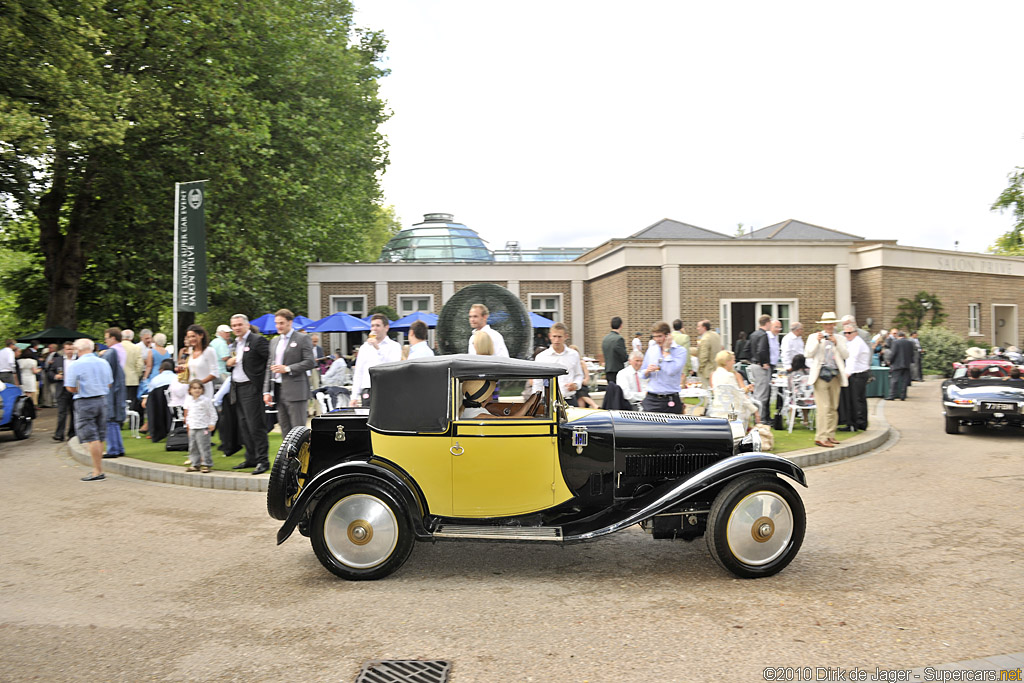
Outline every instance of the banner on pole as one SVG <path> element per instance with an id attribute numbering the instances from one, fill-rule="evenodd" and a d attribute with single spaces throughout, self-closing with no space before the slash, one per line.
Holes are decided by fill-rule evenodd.
<path id="1" fill-rule="evenodd" d="M 196 312 L 204 312 L 208 310 L 207 293 L 207 275 L 205 229 L 205 180 L 176 184 L 175 212 L 175 307 L 177 311 Z"/>

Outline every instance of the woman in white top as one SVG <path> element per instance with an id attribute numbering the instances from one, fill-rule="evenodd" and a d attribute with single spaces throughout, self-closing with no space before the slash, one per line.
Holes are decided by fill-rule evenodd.
<path id="1" fill-rule="evenodd" d="M 740 408 L 740 417 L 745 423 L 752 416 L 757 418 L 757 405 L 746 395 L 753 390 L 753 385 L 747 384 L 735 369 L 735 356 L 731 351 L 723 350 L 715 356 L 716 369 L 710 377 L 711 387 L 715 389 L 711 412 L 716 415 L 724 415 L 734 410 L 733 403 L 729 395 L 735 392 L 717 391 L 718 387 L 731 386 L 742 394 L 742 404 L 737 408 Z"/>
<path id="2" fill-rule="evenodd" d="M 25 356 L 23 352 L 19 350 L 16 354 L 16 364 L 19 371 L 20 380 L 22 391 L 36 404 L 38 391 L 37 374 L 39 373 L 38 362 L 33 358 Z"/>
<path id="3" fill-rule="evenodd" d="M 200 380 L 203 384 L 204 396 L 212 400 L 214 393 L 213 381 L 217 372 L 217 359 L 215 351 L 209 346 L 209 337 L 204 328 L 198 325 L 190 325 L 187 329 L 185 336 L 185 347 L 182 351 L 177 372 L 181 372 L 186 364 L 189 372 L 189 380 Z"/>

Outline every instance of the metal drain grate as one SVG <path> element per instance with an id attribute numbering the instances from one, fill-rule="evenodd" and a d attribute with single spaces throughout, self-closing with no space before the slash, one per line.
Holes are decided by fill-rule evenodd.
<path id="1" fill-rule="evenodd" d="M 447 683 L 451 668 L 451 663 L 443 660 L 376 660 L 365 663 L 362 670 L 356 679 L 354 683 Z"/>

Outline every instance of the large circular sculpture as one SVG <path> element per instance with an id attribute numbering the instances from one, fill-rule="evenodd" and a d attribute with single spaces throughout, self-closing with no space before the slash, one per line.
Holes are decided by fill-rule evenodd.
<path id="1" fill-rule="evenodd" d="M 468 316 L 471 306 L 478 303 L 485 305 L 489 311 L 488 324 L 502 335 L 512 358 L 532 359 L 533 330 L 527 309 L 519 298 L 503 287 L 488 282 L 465 287 L 457 291 L 443 307 L 438 319 L 436 330 L 442 354 L 466 353 L 473 330 L 469 325 Z"/>

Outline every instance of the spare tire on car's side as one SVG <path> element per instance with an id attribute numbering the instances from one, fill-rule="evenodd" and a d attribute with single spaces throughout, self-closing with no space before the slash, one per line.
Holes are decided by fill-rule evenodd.
<path id="1" fill-rule="evenodd" d="M 311 430 L 304 426 L 296 426 L 287 434 L 278 452 L 270 474 L 267 495 L 267 509 L 271 517 L 280 520 L 286 519 L 299 493 L 306 482 L 310 459 Z"/>

